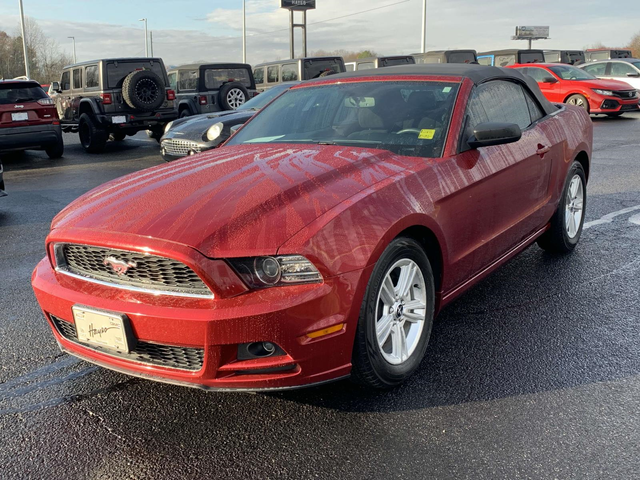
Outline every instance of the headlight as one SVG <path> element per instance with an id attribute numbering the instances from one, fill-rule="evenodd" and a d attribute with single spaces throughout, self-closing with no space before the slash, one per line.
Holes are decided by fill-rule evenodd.
<path id="1" fill-rule="evenodd" d="M 309 260 L 302 256 L 298 255 L 288 255 L 290 256 L 269 257 L 271 256 L 230 259 L 228 261 L 244 282 L 251 288 L 257 289 L 278 286 L 300 284 L 319 283 L 322 281 L 322 277 L 318 270 Z"/>
<path id="2" fill-rule="evenodd" d="M 164 130 L 164 133 L 167 133 L 169 131 L 173 124 L 173 121 L 172 121 L 168 123 L 167 123 Z"/>
<path id="3" fill-rule="evenodd" d="M 595 89 L 593 89 L 594 92 L 600 95 L 607 96 L 613 96 L 613 92 L 609 90 Z"/>
<path id="4" fill-rule="evenodd" d="M 223 124 L 221 123 L 216 123 L 208 129 L 206 133 L 206 137 L 209 141 L 213 141 L 219 137 L 223 129 Z"/>

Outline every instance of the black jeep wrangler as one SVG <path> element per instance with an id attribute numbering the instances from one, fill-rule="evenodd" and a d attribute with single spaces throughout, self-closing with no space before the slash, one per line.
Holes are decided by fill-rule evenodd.
<path id="1" fill-rule="evenodd" d="M 184 65 L 170 70 L 168 74 L 170 87 L 177 92 L 177 108 L 180 118 L 198 114 L 204 114 L 228 110 L 234 110 L 252 98 L 257 95 L 256 86 L 251 65 L 239 63 L 215 63 L 213 64 L 202 64 Z"/>
<path id="2" fill-rule="evenodd" d="M 170 89 L 164 62 L 159 58 L 123 58 L 119 59 L 107 59 L 84 62 L 65 67 L 62 73 L 60 82 L 53 82 L 54 98 L 64 132 L 79 132 L 80 142 L 87 152 L 96 153 L 102 150 L 110 136 L 117 141 L 121 141 L 128 135 L 133 135 L 142 130 L 150 130 L 155 138 L 160 138 L 167 123 L 177 118 L 178 113 L 174 105 L 175 92 Z"/>

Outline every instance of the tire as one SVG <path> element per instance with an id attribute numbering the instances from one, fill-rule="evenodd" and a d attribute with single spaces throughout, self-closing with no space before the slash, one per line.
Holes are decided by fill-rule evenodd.
<path id="1" fill-rule="evenodd" d="M 235 110 L 249 99 L 249 94 L 247 89 L 240 83 L 228 83 L 221 87 L 219 94 L 219 98 L 220 104 L 224 110 Z"/>
<path id="2" fill-rule="evenodd" d="M 108 139 L 108 133 L 104 130 L 97 126 L 91 116 L 85 113 L 80 116 L 78 132 L 79 134 L 80 142 L 87 153 L 100 153 L 104 148 Z"/>
<path id="3" fill-rule="evenodd" d="M 570 168 L 564 185 L 560 202 L 550 222 L 550 228 L 538 239 L 537 243 L 542 249 L 552 253 L 566 254 L 572 252 L 578 243 L 582 232 L 587 202 L 586 178 L 584 170 L 580 162 L 574 161 Z M 573 195 L 572 191 L 574 182 L 578 181 L 581 189 L 582 201 L 579 205 Z M 580 207 L 578 220 L 575 216 L 579 213 L 573 209 Z M 573 216 L 572 224 L 568 216 L 570 211 Z"/>
<path id="4" fill-rule="evenodd" d="M 381 256 L 374 268 L 365 293 L 356 332 L 352 362 L 352 377 L 356 382 L 371 388 L 382 389 L 392 388 L 401 384 L 417 369 L 424 356 L 430 335 L 434 316 L 435 293 L 433 272 L 428 257 L 420 245 L 411 238 L 399 237 L 390 243 Z M 396 290 L 400 283 L 399 273 L 407 269 L 414 269 L 415 274 L 405 298 L 395 296 Z M 385 295 L 383 287 L 385 280 L 391 281 L 394 291 L 392 296 Z M 424 308 L 408 307 L 409 301 L 423 303 Z M 405 349 L 400 348 L 403 342 L 395 342 L 401 338 L 405 338 Z M 384 327 L 379 338 L 377 331 L 380 327 Z M 406 315 L 413 315 L 413 320 L 409 319 Z"/>
<path id="5" fill-rule="evenodd" d="M 156 110 L 161 107 L 165 100 L 165 85 L 163 80 L 154 72 L 147 70 L 139 70 L 130 73 L 124 80 L 122 86 L 123 99 L 128 106 L 138 111 L 147 112 Z"/>
<path id="6" fill-rule="evenodd" d="M 567 98 L 565 102 L 567 104 L 574 105 L 582 108 L 588 112 L 589 112 L 589 104 L 587 98 L 582 95 L 578 94 L 574 94 Z"/>
<path id="7" fill-rule="evenodd" d="M 607 116 L 611 118 L 616 118 L 621 116 L 624 114 L 621 112 L 618 112 L 614 113 L 608 113 Z"/>
<path id="8" fill-rule="evenodd" d="M 151 128 L 147 130 L 147 133 L 148 137 L 153 139 L 160 143 L 162 137 L 164 133 L 164 128 L 159 128 L 161 129 L 155 128 Z"/>
<path id="9" fill-rule="evenodd" d="M 119 142 L 123 141 L 126 137 L 126 134 L 121 132 L 116 132 L 111 134 L 113 141 Z"/>
<path id="10" fill-rule="evenodd" d="M 56 145 L 46 148 L 45 151 L 47 155 L 50 159 L 58 159 L 62 157 L 64 153 L 64 143 L 62 137 L 61 137 Z"/>
<path id="11" fill-rule="evenodd" d="M 191 116 L 190 111 L 186 108 L 182 110 L 179 115 L 179 118 L 185 118 Z"/>

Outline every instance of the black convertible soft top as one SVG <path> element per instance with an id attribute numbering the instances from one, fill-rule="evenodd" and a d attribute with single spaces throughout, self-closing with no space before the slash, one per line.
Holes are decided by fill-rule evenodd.
<path id="1" fill-rule="evenodd" d="M 420 64 L 389 67 L 337 74 L 319 80 L 337 80 L 344 78 L 383 76 L 421 75 L 430 76 L 447 76 L 469 78 L 476 86 L 491 80 L 502 79 L 524 84 L 536 98 L 547 114 L 557 111 L 556 107 L 545 98 L 540 90 L 536 81 L 532 78 L 514 69 L 472 64 L 445 63 L 447 64 Z"/>

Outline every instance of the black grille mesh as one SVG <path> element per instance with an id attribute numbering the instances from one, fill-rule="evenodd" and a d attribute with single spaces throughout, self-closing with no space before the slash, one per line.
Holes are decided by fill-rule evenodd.
<path id="1" fill-rule="evenodd" d="M 98 346 L 91 345 L 87 345 L 89 348 L 128 360 L 149 364 L 185 370 L 197 371 L 202 368 L 204 360 L 204 349 L 172 346 L 149 343 L 138 341 L 130 353 L 114 352 Z M 59 334 L 68 340 L 78 343 L 77 335 L 75 325 L 52 315 L 49 316 Z"/>
<path id="2" fill-rule="evenodd" d="M 628 91 L 612 91 L 613 95 L 622 98 L 633 98 L 637 95 L 635 90 L 630 90 Z"/>
<path id="3" fill-rule="evenodd" d="M 211 292 L 197 274 L 189 267 L 178 261 L 158 256 L 85 245 L 67 244 L 62 246 L 65 264 L 58 267 L 77 275 L 118 285 L 149 289 L 154 291 L 211 296 Z M 119 275 L 110 264 L 105 265 L 105 259 L 111 257 L 129 266 L 125 274 Z"/>

